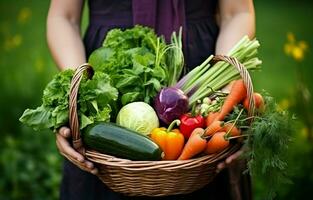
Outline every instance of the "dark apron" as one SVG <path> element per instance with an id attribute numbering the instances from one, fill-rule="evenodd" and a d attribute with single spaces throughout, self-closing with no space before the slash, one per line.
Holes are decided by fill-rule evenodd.
<path id="1" fill-rule="evenodd" d="M 60 196 L 60 200 L 111 200 L 134 199 L 171 199 L 169 200 L 188 199 L 199 200 L 204 199 L 208 200 L 221 199 L 251 199 L 251 191 L 250 176 L 242 174 L 246 163 L 234 164 L 232 168 L 221 171 L 213 181 L 203 188 L 193 193 L 186 195 L 178 195 L 159 198 L 139 197 L 128 197 L 114 192 L 107 187 L 95 176 L 81 170 L 65 159 L 64 164 Z M 214 18 L 217 4 L 216 0 L 185 0 L 184 5 L 185 12 L 184 15 L 184 50 L 187 72 L 202 62 L 210 55 L 214 54 L 215 44 L 218 33 L 218 28 Z M 92 51 L 101 46 L 106 34 L 110 29 L 117 28 L 129 28 L 133 26 L 133 9 L 131 0 L 89 0 L 89 25 L 85 34 L 84 41 L 87 57 L 91 54 Z M 163 2 L 172 1 L 173 0 L 167 0 Z M 150 1 L 155 3 L 155 0 Z"/>

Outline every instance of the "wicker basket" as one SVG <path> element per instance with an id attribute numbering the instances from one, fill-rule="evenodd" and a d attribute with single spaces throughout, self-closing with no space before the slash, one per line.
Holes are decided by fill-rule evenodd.
<path id="1" fill-rule="evenodd" d="M 203 187 L 214 179 L 216 172 L 217 163 L 239 150 L 242 145 L 236 144 L 219 153 L 211 155 L 207 155 L 189 160 L 161 161 L 133 161 L 119 158 L 97 152 L 91 149 L 84 149 L 80 136 L 76 102 L 78 89 L 83 73 L 86 69 L 91 78 L 93 72 L 91 66 L 87 63 L 77 68 L 72 80 L 70 92 L 70 109 L 69 116 L 74 148 L 78 151 L 85 155 L 87 159 L 95 163 L 99 170 L 98 176 L 108 187 L 117 192 L 130 196 L 164 196 L 190 193 Z M 252 98 L 253 90 L 251 79 L 248 72 L 243 65 L 234 58 L 225 56 L 215 56 L 213 61 L 224 61 L 229 63 L 237 68 L 247 87 L 247 95 Z M 249 115 L 253 115 L 254 107 L 254 100 L 250 97 L 249 108 L 250 106 Z"/>

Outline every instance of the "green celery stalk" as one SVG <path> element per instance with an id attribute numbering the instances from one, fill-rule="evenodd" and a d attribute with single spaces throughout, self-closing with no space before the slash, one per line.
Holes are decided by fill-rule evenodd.
<path id="1" fill-rule="evenodd" d="M 224 86 L 233 80 L 240 78 L 240 74 L 236 68 L 228 63 L 224 62 L 220 62 L 216 63 L 211 67 L 209 63 L 213 56 L 211 56 L 200 65 L 186 75 L 184 82 L 180 87 L 183 91 L 186 94 L 197 87 L 199 87 L 189 98 L 189 104 L 190 106 L 200 99 L 211 94 L 213 92 L 210 88 L 217 90 Z M 256 39 L 252 40 L 245 36 L 231 49 L 227 55 L 237 58 L 247 69 L 252 70 L 257 69 L 261 62 L 260 60 L 256 58 L 257 53 L 257 49 L 260 45 Z"/>

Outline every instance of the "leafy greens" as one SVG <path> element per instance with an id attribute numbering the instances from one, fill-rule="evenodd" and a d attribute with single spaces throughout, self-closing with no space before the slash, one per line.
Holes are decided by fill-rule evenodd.
<path id="1" fill-rule="evenodd" d="M 173 62 L 167 65 L 168 61 L 166 55 L 173 55 L 173 45 L 177 49 L 181 50 L 181 44 L 179 40 L 181 36 L 177 39 L 175 34 L 173 35 L 172 44 L 171 46 L 166 44 L 163 37 L 158 37 L 151 28 L 139 26 L 138 25 L 133 28 L 124 30 L 116 29 L 109 31 L 103 43 L 103 47 L 96 50 L 90 55 L 88 62 L 97 70 L 105 72 L 112 78 L 113 84 L 119 91 L 121 105 L 136 101 L 144 101 L 147 103 L 151 103 L 152 98 L 154 98 L 159 90 L 164 86 L 168 86 L 170 80 L 174 75 L 176 79 L 180 69 L 174 74 L 168 70 L 173 68 L 169 65 L 176 65 L 180 63 L 178 67 L 182 67 L 182 56 L 177 56 L 177 54 L 181 52 L 175 53 L 177 62 Z"/>
<path id="2" fill-rule="evenodd" d="M 22 116 L 20 117 L 20 121 L 33 128 L 34 130 L 51 129 L 55 130 L 60 127 L 68 124 L 69 117 L 68 100 L 71 79 L 74 73 L 72 70 L 65 70 L 65 71 L 58 73 L 48 84 L 44 90 L 42 100 L 42 105 L 34 109 L 26 109 Z M 87 125 L 97 121 L 109 121 L 110 119 L 112 109 L 118 96 L 118 90 L 111 85 L 111 81 L 109 76 L 101 72 L 96 72 L 90 81 L 85 76 L 81 82 L 78 94 L 78 114 L 80 121 L 80 130 L 87 126 Z"/>
<path id="3" fill-rule="evenodd" d="M 90 80 L 84 77 L 80 84 L 77 100 L 78 106 L 78 116 L 81 129 L 97 121 L 114 121 L 118 111 L 125 104 L 136 101 L 144 101 L 149 104 L 163 86 L 167 86 L 176 82 L 182 70 L 183 62 L 181 39 L 181 30 L 178 37 L 174 31 L 171 42 L 168 46 L 162 37 L 158 37 L 151 28 L 140 26 L 136 26 L 123 31 L 120 29 L 112 29 L 107 35 L 103 43 L 103 46 L 95 50 L 89 57 L 89 61 L 95 72 L 94 77 Z M 70 83 L 74 72 L 70 69 L 57 74 L 44 90 L 42 100 L 42 105 L 35 109 L 26 109 L 20 119 L 20 121 L 36 130 L 49 129 L 55 130 L 64 125 L 68 125 L 68 116 L 69 108 L 68 102 Z"/>

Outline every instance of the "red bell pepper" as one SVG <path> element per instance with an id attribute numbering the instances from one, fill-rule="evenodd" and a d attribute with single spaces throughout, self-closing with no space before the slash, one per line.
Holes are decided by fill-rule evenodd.
<path id="1" fill-rule="evenodd" d="M 179 128 L 181 133 L 183 134 L 186 139 L 188 139 L 190 136 L 192 132 L 195 128 L 204 128 L 205 124 L 205 120 L 203 116 L 202 115 L 198 115 L 194 116 L 190 113 L 189 113 L 182 115 L 180 118 L 181 123 Z"/>

